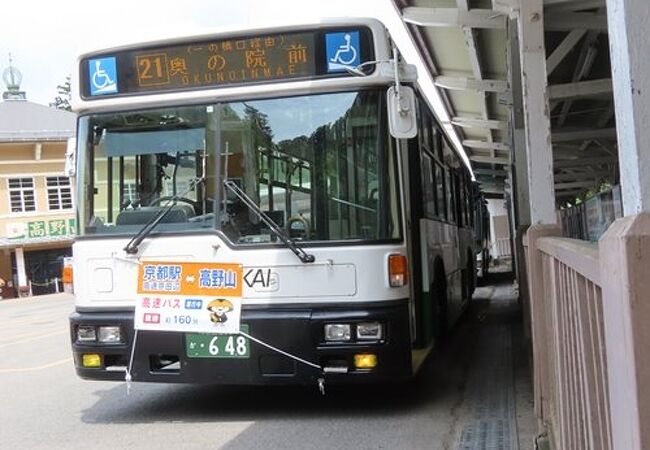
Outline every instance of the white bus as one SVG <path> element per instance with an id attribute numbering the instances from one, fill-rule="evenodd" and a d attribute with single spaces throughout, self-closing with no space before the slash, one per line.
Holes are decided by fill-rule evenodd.
<path id="1" fill-rule="evenodd" d="M 347 19 L 297 27 L 249 30 L 132 45 L 81 55 L 75 76 L 73 102 L 78 118 L 76 157 L 78 235 L 73 246 L 72 279 L 76 308 L 69 321 L 76 374 L 87 379 L 236 384 L 293 384 L 398 380 L 413 376 L 435 344 L 453 326 L 470 300 L 475 278 L 470 174 L 450 145 L 419 91 L 414 68 L 395 61 L 398 56 L 383 25 L 374 19 Z"/>

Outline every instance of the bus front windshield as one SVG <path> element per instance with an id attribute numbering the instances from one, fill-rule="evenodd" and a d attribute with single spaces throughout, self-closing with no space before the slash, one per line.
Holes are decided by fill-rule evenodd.
<path id="1" fill-rule="evenodd" d="M 234 244 L 276 243 L 277 237 L 259 217 L 260 210 L 294 239 L 303 241 L 374 240 L 396 239 L 400 236 L 396 180 L 395 155 L 389 150 L 383 103 L 384 90 L 327 94 L 91 115 L 80 118 L 79 135 L 81 146 L 79 170 L 79 212 L 82 235 L 105 234 L 134 235 L 164 207 L 171 208 L 152 234 L 201 232 L 220 230 Z M 240 195 L 224 187 L 224 181 L 236 184 Z M 242 193 L 258 207 L 253 209 L 240 197 Z"/>

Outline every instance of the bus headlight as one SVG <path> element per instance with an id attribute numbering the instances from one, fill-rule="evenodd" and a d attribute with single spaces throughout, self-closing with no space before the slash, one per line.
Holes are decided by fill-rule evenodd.
<path id="1" fill-rule="evenodd" d="M 381 323 L 377 322 L 366 322 L 357 324 L 356 329 L 357 340 L 378 340 L 382 339 L 383 335 L 383 327 Z"/>
<path id="2" fill-rule="evenodd" d="M 98 329 L 98 341 L 102 343 L 116 343 L 121 342 L 121 331 L 119 326 L 100 326 Z"/>
<path id="3" fill-rule="evenodd" d="M 325 341 L 349 341 L 351 338 L 351 328 L 350 324 L 326 324 L 324 327 Z"/>
<path id="4" fill-rule="evenodd" d="M 93 326 L 84 325 L 80 325 L 77 329 L 77 342 L 92 342 L 96 341 L 97 336 L 96 335 L 96 328 Z"/>

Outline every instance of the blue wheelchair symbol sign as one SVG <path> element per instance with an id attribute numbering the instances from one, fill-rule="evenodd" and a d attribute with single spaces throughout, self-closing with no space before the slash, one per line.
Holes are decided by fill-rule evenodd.
<path id="1" fill-rule="evenodd" d="M 117 81 L 117 76 L 116 57 L 105 57 L 107 58 L 92 59 L 88 61 L 89 67 L 89 75 L 90 93 L 92 96 L 105 94 L 116 93 L 118 92 Z"/>
<path id="2" fill-rule="evenodd" d="M 328 73 L 335 72 L 342 72 L 351 67 L 353 68 L 359 65 L 361 61 L 360 55 L 359 34 L 358 30 L 353 32 L 347 32 L 327 33 L 325 37 L 326 41 L 326 46 L 327 68 Z"/>

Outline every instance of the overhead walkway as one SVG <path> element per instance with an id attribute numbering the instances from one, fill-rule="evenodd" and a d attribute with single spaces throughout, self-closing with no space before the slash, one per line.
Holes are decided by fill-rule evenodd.
<path id="1" fill-rule="evenodd" d="M 434 95 L 445 107 L 439 118 L 467 155 L 484 193 L 507 200 L 515 270 L 522 310 L 524 339 L 531 344 L 534 414 L 538 421 L 537 442 L 561 450 L 650 450 L 650 398 L 644 387 L 650 380 L 650 302 L 646 301 L 650 286 L 650 182 L 649 122 L 650 114 L 650 42 L 647 38 L 650 4 L 644 0 L 393 0 L 436 85 Z M 558 220 L 560 209 L 584 202 L 593 194 L 613 186 L 620 186 L 622 214 L 595 243 L 570 239 Z M 490 426 L 483 424 L 471 429 L 466 436 L 490 435 Z M 585 205 L 583 221 L 598 220 L 598 212 Z M 503 444 L 511 433 L 502 430 L 499 438 Z M 494 440 L 484 440 L 484 444 L 503 449 Z M 497 348 L 504 344 L 495 341 L 488 344 Z M 500 392 L 500 385 L 488 389 Z"/>

